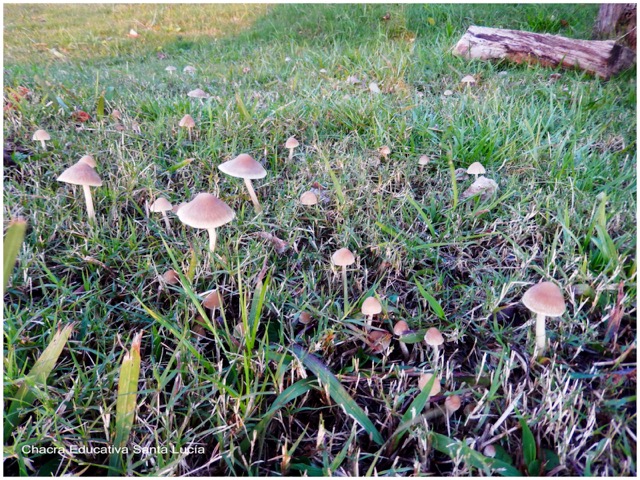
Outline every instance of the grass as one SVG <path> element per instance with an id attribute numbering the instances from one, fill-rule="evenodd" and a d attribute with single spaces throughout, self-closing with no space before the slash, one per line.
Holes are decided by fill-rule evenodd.
<path id="1" fill-rule="evenodd" d="M 5 442 L 5 474 L 106 475 L 110 453 L 72 453 L 79 447 L 105 447 L 114 443 L 119 368 L 136 332 L 143 331 L 135 418 L 119 473 L 133 475 L 474 475 L 498 472 L 563 475 L 636 475 L 636 70 L 603 82 L 576 71 L 564 71 L 557 81 L 542 67 L 464 61 L 447 53 L 471 23 L 589 38 L 596 5 L 4 5 L 4 220 L 24 216 L 30 225 L 4 300 L 4 410 L 57 330 L 75 321 L 75 330 L 48 379 Z M 167 233 L 160 215 L 149 215 L 145 206 L 161 195 L 176 205 L 204 190 L 218 195 L 236 211 L 236 219 L 219 230 L 216 254 L 208 253 L 206 232 L 185 227 L 172 215 L 173 235 Z M 532 318 L 519 301 L 525 290 L 542 279 L 561 285 L 569 308 L 563 317 L 546 326 L 550 347 L 545 358 L 535 359 Z M 435 364 L 434 351 L 423 342 L 408 343 L 409 357 L 405 359 L 394 336 L 388 349 L 373 351 L 359 307 L 374 293 L 384 305 L 373 326 L 388 333 L 401 318 L 418 332 L 436 325 L 446 338 Z M 90 227 L 80 191 L 55 181 L 58 175 L 87 152 L 95 156 L 104 185 L 93 190 L 98 222 Z M 253 185 L 266 211 L 256 216 L 241 180 L 221 175 L 216 165 L 241 153 L 251 153 L 269 172 Z M 462 198 L 471 181 L 454 173 L 478 160 L 500 189 L 488 200 Z M 349 308 L 344 312 L 341 271 L 329 265 L 332 253 L 345 246 L 357 255 L 349 271 Z M 426 402 L 416 383 L 426 371 L 441 377 L 442 393 Z M 212 317 L 201 305 L 203 294 L 217 287 L 225 305 Z M 319 206 L 303 209 L 297 198 L 312 187 L 322 192 Z M 449 417 L 442 416 L 444 398 L 456 393 L 464 407 Z M 177 123 L 188 112 L 198 123 L 191 142 Z M 45 152 L 31 137 L 36 128 L 45 128 L 52 137 Z M 179 272 L 181 283 L 170 287 L 157 279 L 170 268 Z M 291 162 L 283 143 L 293 134 L 302 143 Z M 214 97 L 202 103 L 185 95 L 199 87 Z M 463 88 L 458 81 L 466 74 L 476 75 L 478 86 Z M 92 116 L 86 123 L 73 120 L 78 109 Z M 382 144 L 392 147 L 388 161 L 377 153 Z M 497 448 L 494 460 L 482 454 L 488 443 Z M 314 318 L 307 326 L 298 321 L 303 310 Z M 198 69 L 193 77 L 180 72 L 189 63 Z M 423 153 L 432 157 L 426 168 L 416 162 Z M 368 83 L 376 82 L 383 93 L 371 94 Z M 123 114 L 119 123 L 109 115 L 116 109 Z M 167 65 L 179 67 L 173 76 L 164 71 Z M 140 37 L 126 37 L 132 27 Z"/>

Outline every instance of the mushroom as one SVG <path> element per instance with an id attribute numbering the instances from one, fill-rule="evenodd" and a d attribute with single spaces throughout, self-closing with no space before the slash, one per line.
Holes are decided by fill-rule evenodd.
<path id="1" fill-rule="evenodd" d="M 191 227 L 205 229 L 209 232 L 210 240 L 209 247 L 212 252 L 215 250 L 217 234 L 215 229 L 231 221 L 235 216 L 235 212 L 225 203 L 213 195 L 208 193 L 198 193 L 193 200 L 187 203 L 180 208 L 177 213 L 178 218 L 185 224 Z"/>
<path id="2" fill-rule="evenodd" d="M 479 162 L 475 162 L 470 165 L 469 166 L 466 171 L 467 174 L 474 175 L 476 180 L 478 179 L 478 175 L 482 175 L 482 174 L 486 173 L 486 171 L 482 164 Z"/>
<path id="3" fill-rule="evenodd" d="M 177 69 L 175 66 L 167 66 L 165 69 L 170 75 L 174 73 Z"/>
<path id="4" fill-rule="evenodd" d="M 45 130 L 39 129 L 35 131 L 33 136 L 33 140 L 38 141 L 40 141 L 44 150 L 46 150 L 46 145 L 45 141 L 50 140 L 50 136 Z"/>
<path id="5" fill-rule="evenodd" d="M 352 252 L 346 248 L 341 248 L 335 252 L 332 256 L 332 260 L 334 265 L 342 267 L 342 272 L 344 295 L 344 309 L 345 315 L 348 310 L 348 299 L 347 280 L 346 267 L 354 263 L 355 262 L 355 258 Z"/>
<path id="6" fill-rule="evenodd" d="M 373 317 L 375 315 L 381 313 L 382 307 L 379 301 L 373 296 L 366 298 L 362 305 L 361 311 L 364 316 L 368 317 L 367 325 L 372 327 Z"/>
<path id="7" fill-rule="evenodd" d="M 79 162 L 82 162 L 95 169 L 97 165 L 95 160 L 93 156 L 89 155 L 85 155 L 80 158 Z"/>
<path id="8" fill-rule="evenodd" d="M 542 282 L 533 286 L 526 291 L 522 298 L 522 303 L 531 311 L 537 314 L 535 330 L 536 334 L 536 346 L 541 356 L 544 351 L 546 344 L 545 317 L 559 317 L 567 310 L 562 292 L 558 286 L 551 282 Z"/>
<path id="9" fill-rule="evenodd" d="M 444 404 L 446 412 L 449 417 L 452 414 L 456 411 L 460 409 L 461 405 L 461 399 L 458 395 L 454 394 L 446 397 Z"/>
<path id="10" fill-rule="evenodd" d="M 461 79 L 461 83 L 465 84 L 466 86 L 470 86 L 476 84 L 476 79 L 471 75 L 466 75 Z"/>
<path id="11" fill-rule="evenodd" d="M 119 121 L 122 119 L 122 115 L 120 111 L 116 109 L 113 109 L 111 113 L 112 118 L 118 121 Z"/>
<path id="12" fill-rule="evenodd" d="M 288 138 L 285 144 L 285 148 L 289 149 L 289 159 L 292 159 L 294 149 L 298 147 L 299 143 L 293 136 Z"/>
<path id="13" fill-rule="evenodd" d="M 383 156 L 385 160 L 387 159 L 391 152 L 391 150 L 387 145 L 383 145 L 385 146 L 380 147 L 379 151 L 382 156 Z"/>
<path id="14" fill-rule="evenodd" d="M 178 274 L 175 270 L 171 269 L 169 269 L 161 277 L 164 282 L 169 285 L 174 285 L 179 283 L 180 279 Z"/>
<path id="15" fill-rule="evenodd" d="M 166 211 L 172 211 L 172 205 L 165 197 L 160 197 L 149 207 L 151 212 L 158 213 L 162 213 L 165 224 L 168 231 L 172 233 L 172 231 L 167 215 Z"/>
<path id="16" fill-rule="evenodd" d="M 433 347 L 434 353 L 434 364 L 437 364 L 438 360 L 438 347 L 444 343 L 444 339 L 439 330 L 434 327 L 430 327 L 427 331 L 424 338 L 426 344 Z"/>
<path id="17" fill-rule="evenodd" d="M 420 390 L 423 390 L 427 385 L 434 375 L 431 373 L 424 373 L 419 378 L 418 385 Z M 441 386 L 439 378 L 436 377 L 433 383 L 430 391 L 429 396 L 430 397 L 437 395 L 441 390 Z"/>
<path id="18" fill-rule="evenodd" d="M 187 114 L 180 120 L 179 125 L 180 127 L 187 128 L 188 130 L 189 136 L 190 141 L 191 139 L 191 131 L 195 126 L 195 122 L 193 118 L 188 114 Z"/>
<path id="19" fill-rule="evenodd" d="M 317 204 L 318 203 L 318 199 L 315 193 L 311 191 L 306 191 L 301 195 L 300 200 L 301 204 L 307 206 L 312 206 Z"/>
<path id="20" fill-rule="evenodd" d="M 496 449 L 494 445 L 490 444 L 485 446 L 483 450 L 483 454 L 487 457 L 494 458 L 496 455 Z"/>
<path id="21" fill-rule="evenodd" d="M 211 310 L 211 316 L 212 322 L 215 318 L 215 309 L 222 307 L 222 298 L 220 294 L 217 289 L 210 292 L 204 300 L 202 306 Z"/>
<path id="22" fill-rule="evenodd" d="M 193 75 L 196 71 L 195 67 L 189 65 L 184 67 L 183 72 L 186 73 Z"/>
<path id="23" fill-rule="evenodd" d="M 208 94 L 201 89 L 199 88 L 195 88 L 197 89 L 188 92 L 187 95 L 192 98 L 198 98 L 202 104 L 202 100 L 210 97 L 209 94 Z"/>
<path id="24" fill-rule="evenodd" d="M 421 155 L 418 162 L 420 166 L 425 166 L 430 162 L 430 158 L 426 155 Z"/>
<path id="25" fill-rule="evenodd" d="M 387 333 L 377 330 L 375 330 L 370 332 L 367 338 L 366 342 L 374 353 L 380 353 L 386 350 L 390 347 L 391 341 L 391 335 Z"/>
<path id="26" fill-rule="evenodd" d="M 267 173 L 260 163 L 255 160 L 249 154 L 239 154 L 236 158 L 218 165 L 219 170 L 231 176 L 244 179 L 248 191 L 257 213 L 262 212 L 262 208 L 258 200 L 255 192 L 253 188 L 251 180 L 265 177 Z"/>
<path id="27" fill-rule="evenodd" d="M 401 337 L 411 332 L 411 330 L 408 325 L 406 321 L 400 319 L 394 326 L 393 332 L 396 336 Z M 399 341 L 400 348 L 405 358 L 409 356 L 409 352 L 407 347 L 405 343 L 401 340 Z"/>
<path id="28" fill-rule="evenodd" d="M 102 181 L 96 171 L 86 163 L 81 161 L 79 161 L 67 169 L 57 178 L 58 181 L 82 186 L 85 198 L 88 216 L 91 221 L 95 221 L 96 217 L 91 194 L 90 189 L 91 186 L 97 187 L 102 185 Z"/>
<path id="29" fill-rule="evenodd" d="M 308 325 L 313 319 L 312 315 L 309 312 L 305 311 L 301 311 L 298 318 L 299 322 L 303 324 L 304 325 Z"/>

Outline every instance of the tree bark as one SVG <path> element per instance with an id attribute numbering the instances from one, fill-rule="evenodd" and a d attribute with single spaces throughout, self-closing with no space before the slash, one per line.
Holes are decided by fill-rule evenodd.
<path id="1" fill-rule="evenodd" d="M 545 66 L 580 69 L 602 78 L 607 79 L 632 65 L 635 61 L 635 52 L 610 40 L 604 41 L 574 39 L 553 35 L 514 30 L 509 30 L 475 26 L 471 26 L 453 49 L 453 54 L 470 59 L 490 60 L 495 59 L 506 59 L 519 63 L 538 63 Z"/>
<path id="2" fill-rule="evenodd" d="M 612 38 L 618 38 L 617 43 L 623 44 L 636 51 L 637 4 L 618 3 L 614 4 L 601 4 L 597 18 L 593 30 L 593 38 L 599 39 Z"/>

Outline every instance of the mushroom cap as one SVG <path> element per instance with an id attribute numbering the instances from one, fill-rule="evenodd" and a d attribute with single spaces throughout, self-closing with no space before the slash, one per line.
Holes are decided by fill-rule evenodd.
<path id="1" fill-rule="evenodd" d="M 149 207 L 151 212 L 163 212 L 171 210 L 173 208 L 171 204 L 167 199 L 163 197 L 160 197 Z"/>
<path id="2" fill-rule="evenodd" d="M 466 75 L 461 79 L 461 83 L 471 84 L 475 84 L 476 82 L 475 78 L 471 75 Z"/>
<path id="3" fill-rule="evenodd" d="M 204 300 L 202 304 L 205 308 L 213 309 L 221 307 L 222 303 L 222 298 L 218 290 L 214 290 L 210 292 Z"/>
<path id="4" fill-rule="evenodd" d="M 381 313 L 382 307 L 379 301 L 375 297 L 371 296 L 371 297 L 366 298 L 362 305 L 362 309 L 361 310 L 364 315 L 375 315 Z"/>
<path id="5" fill-rule="evenodd" d="M 168 66 L 164 69 L 167 71 L 168 71 L 172 72 L 177 70 L 178 69 L 174 66 Z"/>
<path id="6" fill-rule="evenodd" d="M 420 376 L 418 383 L 420 390 L 424 389 L 433 376 L 433 373 L 425 373 Z M 436 378 L 432 386 L 429 396 L 435 396 L 441 391 L 441 387 L 440 380 Z"/>
<path id="7" fill-rule="evenodd" d="M 461 406 L 461 398 L 457 395 L 454 394 L 447 397 L 444 402 L 447 412 L 452 413 L 458 410 Z"/>
<path id="8" fill-rule="evenodd" d="M 313 319 L 312 315 L 308 312 L 306 311 L 302 311 L 299 315 L 299 322 L 305 325 L 309 324 Z"/>
<path id="9" fill-rule="evenodd" d="M 332 256 L 332 260 L 335 266 L 347 266 L 352 264 L 355 262 L 355 258 L 352 252 L 346 248 L 341 248 L 335 252 Z"/>
<path id="10" fill-rule="evenodd" d="M 187 94 L 189 97 L 198 98 L 208 98 L 209 96 L 208 94 L 201 89 L 197 88 L 193 90 L 188 92 Z"/>
<path id="11" fill-rule="evenodd" d="M 403 320 L 399 320 L 394 326 L 393 330 L 395 335 L 400 336 L 404 335 L 411 331 L 406 321 Z"/>
<path id="12" fill-rule="evenodd" d="M 195 67 L 191 66 L 187 65 L 189 66 L 185 66 L 183 70 L 184 73 L 195 73 L 196 70 Z"/>
<path id="13" fill-rule="evenodd" d="M 308 206 L 316 205 L 318 203 L 318 199 L 316 195 L 316 194 L 311 191 L 306 191 L 301 195 L 300 200 L 301 204 Z"/>
<path id="14" fill-rule="evenodd" d="M 122 115 L 120 111 L 116 109 L 114 109 L 113 111 L 112 109 L 111 115 L 114 119 L 119 120 L 122 118 Z"/>
<path id="15" fill-rule="evenodd" d="M 485 446 L 483 450 L 483 454 L 487 457 L 494 458 L 496 455 L 496 449 L 494 445 L 490 444 Z"/>
<path id="16" fill-rule="evenodd" d="M 467 168 L 466 173 L 476 175 L 481 175 L 485 173 L 486 173 L 486 171 L 482 164 L 479 162 L 474 162 Z"/>
<path id="17" fill-rule="evenodd" d="M 379 353 L 389 348 L 391 341 L 391 335 L 385 332 L 377 330 L 372 330 L 369 334 L 367 338 L 369 345 L 371 349 L 374 353 Z"/>
<path id="18" fill-rule="evenodd" d="M 419 159 L 418 164 L 423 166 L 428 164 L 430 160 L 430 158 L 426 155 L 421 155 Z"/>
<path id="19" fill-rule="evenodd" d="M 444 344 L 444 339 L 442 335 L 438 329 L 434 327 L 430 327 L 427 331 L 424 338 L 426 343 L 431 346 L 438 346 Z"/>
<path id="20" fill-rule="evenodd" d="M 193 200 L 187 203 L 180 208 L 177 213 L 178 218 L 185 224 L 192 227 L 206 229 L 213 228 L 217 228 L 231 221 L 235 216 L 235 212 L 225 203 L 213 195 L 208 193 L 198 193 Z"/>
<path id="21" fill-rule="evenodd" d="M 379 150 L 382 155 L 389 155 L 391 152 L 391 148 L 386 145 L 385 145 L 381 147 L 380 148 Z"/>
<path id="22" fill-rule="evenodd" d="M 559 317 L 565 312 L 566 306 L 562 292 L 558 286 L 551 282 L 542 282 L 533 286 L 525 292 L 522 298 L 522 302 L 528 309 L 537 314 L 541 314 L 550 317 Z"/>
<path id="23" fill-rule="evenodd" d="M 247 154 L 239 154 L 236 158 L 218 165 L 219 170 L 231 176 L 246 179 L 257 179 L 265 177 L 267 173 L 260 163 Z"/>
<path id="24" fill-rule="evenodd" d="M 94 169 L 84 162 L 79 161 L 64 171 L 57 179 L 58 181 L 77 185 L 85 185 L 97 187 L 102 185 L 102 181 Z"/>
<path id="25" fill-rule="evenodd" d="M 193 118 L 188 114 L 187 114 L 180 120 L 179 125 L 180 127 L 184 127 L 191 128 L 195 127 L 195 122 Z"/>
<path id="26" fill-rule="evenodd" d="M 80 158 L 79 162 L 82 162 L 90 166 L 90 167 L 95 169 L 97 165 L 95 160 L 93 156 L 89 155 L 85 155 Z"/>
<path id="27" fill-rule="evenodd" d="M 33 136 L 33 140 L 41 141 L 44 140 L 50 140 L 50 136 L 45 130 L 39 129 L 34 132 Z"/>
<path id="28" fill-rule="evenodd" d="M 299 142 L 293 136 L 288 138 L 285 144 L 285 148 L 289 149 L 298 147 L 299 146 Z"/>
<path id="29" fill-rule="evenodd" d="M 170 285 L 174 285 L 178 283 L 180 281 L 178 273 L 174 270 L 172 269 L 168 269 L 162 276 L 162 278 L 166 283 Z"/>

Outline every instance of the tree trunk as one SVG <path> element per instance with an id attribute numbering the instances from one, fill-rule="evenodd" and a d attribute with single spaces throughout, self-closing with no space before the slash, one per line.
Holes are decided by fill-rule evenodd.
<path id="1" fill-rule="evenodd" d="M 506 59 L 519 63 L 538 63 L 549 67 L 577 68 L 606 79 L 633 65 L 635 61 L 635 53 L 626 47 L 617 44 L 611 40 L 603 41 L 572 39 L 555 35 L 541 34 L 523 31 L 471 26 L 453 49 L 453 54 L 470 59 L 488 60 L 493 59 Z"/>
<path id="2" fill-rule="evenodd" d="M 612 38 L 619 38 L 618 43 L 625 45 L 636 51 L 636 28 L 637 4 L 619 4 L 601 4 L 593 31 L 593 38 L 599 39 Z"/>

